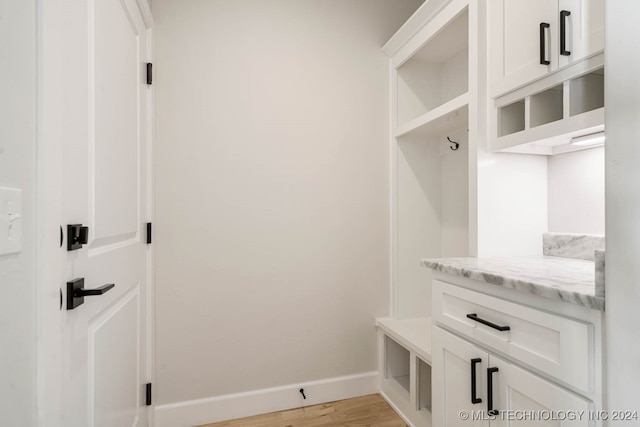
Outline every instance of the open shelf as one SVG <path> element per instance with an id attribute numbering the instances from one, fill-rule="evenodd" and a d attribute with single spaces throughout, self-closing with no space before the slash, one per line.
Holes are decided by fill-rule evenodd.
<path id="1" fill-rule="evenodd" d="M 399 127 L 394 134 L 396 138 L 407 135 L 414 135 L 424 137 L 436 135 L 441 135 L 452 130 L 465 126 L 468 122 L 468 114 L 469 94 L 466 92 Z"/>
<path id="2" fill-rule="evenodd" d="M 602 68 L 590 73 L 577 78 L 570 81 L 570 116 L 575 116 L 590 111 L 596 110 L 604 107 L 604 69 Z"/>
<path id="3" fill-rule="evenodd" d="M 418 426 L 431 426 L 431 368 L 430 364 L 431 356 L 431 318 L 395 319 L 386 317 L 376 319 L 376 324 L 381 355 L 380 363 L 381 394 L 401 415 L 408 423 Z"/>
<path id="4" fill-rule="evenodd" d="M 468 9 L 464 9 L 429 39 L 410 58 L 397 68 L 398 76 L 397 84 L 398 98 L 397 118 L 399 127 L 423 115 L 452 100 L 468 91 L 468 64 L 469 60 L 468 49 Z"/>
<path id="5" fill-rule="evenodd" d="M 544 91 L 531 96 L 530 103 L 530 127 L 535 127 L 560 120 L 563 118 L 563 85 L 558 85 Z"/>
<path id="6" fill-rule="evenodd" d="M 469 142 L 468 123 L 464 122 L 460 127 L 439 135 L 424 137 L 417 132 L 409 133 L 397 138 L 394 191 L 394 242 L 395 246 L 394 267 L 394 317 L 402 319 L 430 316 L 430 293 L 431 271 L 420 266 L 419 259 L 464 256 L 469 256 Z M 447 137 L 460 144 L 454 152 Z"/>
<path id="7" fill-rule="evenodd" d="M 494 151 L 547 155 L 555 155 L 589 148 L 569 144 L 572 138 L 603 131 L 604 127 L 604 69 L 600 62 L 595 62 L 595 67 L 584 70 L 582 74 L 571 77 L 563 81 L 551 81 L 551 86 L 538 88 L 536 92 L 527 95 L 518 93 L 507 95 L 497 100 L 495 115 L 496 125 L 491 146 Z"/>
<path id="8" fill-rule="evenodd" d="M 409 399 L 410 387 L 410 351 L 388 336 L 385 336 L 385 371 L 385 378 L 391 386 L 395 388 L 398 393 Z"/>
<path id="9" fill-rule="evenodd" d="M 511 104 L 498 108 L 498 135 L 501 137 L 523 131 L 525 128 L 525 104 L 524 99 Z"/>
<path id="10" fill-rule="evenodd" d="M 414 352 L 426 361 L 430 363 L 431 359 L 431 318 L 427 317 L 406 319 L 394 319 L 387 317 L 385 318 L 376 318 L 376 325 L 384 331 L 386 335 L 392 338 L 406 348 Z"/>

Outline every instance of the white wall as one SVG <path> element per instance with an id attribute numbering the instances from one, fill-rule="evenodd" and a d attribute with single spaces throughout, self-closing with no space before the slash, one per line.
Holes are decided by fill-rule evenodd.
<path id="1" fill-rule="evenodd" d="M 605 81 L 606 129 L 607 139 L 605 148 L 606 156 L 606 287 L 606 398 L 609 409 L 637 410 L 640 391 L 640 363 L 640 341 L 637 336 L 640 323 L 640 237 L 640 150 L 638 144 L 640 140 L 640 122 L 637 117 L 640 110 L 640 87 L 637 77 L 640 73 L 640 56 L 628 54 L 635 51 L 640 43 L 640 32 L 636 31 L 637 18 L 640 14 L 640 2 L 632 0 L 606 1 L 606 38 Z M 637 421 L 610 421 L 608 426 L 637 425 Z"/>
<path id="2" fill-rule="evenodd" d="M 500 153 L 488 153 L 483 142 L 478 147 L 478 257 L 525 256 L 542 255 L 542 234 L 547 231 L 547 160 L 544 156 Z"/>
<path id="3" fill-rule="evenodd" d="M 605 170 L 604 147 L 600 147 L 548 157 L 548 209 L 549 231 L 552 232 L 605 235 Z"/>
<path id="4" fill-rule="evenodd" d="M 312 1 L 286 0 L 153 0 L 156 24 L 156 179 L 157 403 L 163 404 L 376 370 L 376 350 L 373 317 L 388 313 L 389 255 L 389 143 L 388 92 L 389 64 L 380 47 L 419 5 L 417 0 L 334 0 Z"/>
<path id="5" fill-rule="evenodd" d="M 1 0 L 0 8 L 0 87 L 0 187 L 19 188 L 23 190 L 23 217 L 22 221 L 23 249 L 20 254 L 0 255 L 0 412 L 2 425 L 21 427 L 34 427 L 36 420 L 36 315 L 35 220 L 36 106 L 36 22 L 35 0 Z"/>

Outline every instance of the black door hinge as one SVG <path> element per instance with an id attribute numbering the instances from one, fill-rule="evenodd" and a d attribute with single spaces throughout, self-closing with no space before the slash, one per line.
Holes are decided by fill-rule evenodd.
<path id="1" fill-rule="evenodd" d="M 146 225 L 146 242 L 147 244 L 151 244 L 152 242 L 152 223 L 150 222 L 149 221 Z"/>
<path id="2" fill-rule="evenodd" d="M 150 85 L 152 84 L 152 72 L 153 64 L 151 63 L 147 63 L 146 66 L 146 72 L 147 84 Z"/>
<path id="3" fill-rule="evenodd" d="M 146 383 L 146 406 L 151 406 L 152 404 L 152 383 L 148 383 L 147 385 Z"/>

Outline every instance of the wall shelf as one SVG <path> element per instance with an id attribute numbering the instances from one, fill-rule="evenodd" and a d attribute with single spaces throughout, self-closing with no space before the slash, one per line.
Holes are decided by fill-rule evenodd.
<path id="1" fill-rule="evenodd" d="M 407 135 L 414 135 L 422 137 L 441 135 L 452 130 L 466 126 L 468 122 L 468 113 L 469 95 L 466 91 L 465 93 L 445 103 L 399 127 L 396 131 L 394 136 L 397 138 Z"/>
<path id="2" fill-rule="evenodd" d="M 552 155 L 581 150 L 586 148 L 569 144 L 571 138 L 597 132 L 604 131 L 604 71 L 602 54 L 555 75 L 545 79 L 546 86 L 537 81 L 528 88 L 522 89 L 495 100 L 493 126 L 490 148 L 494 151 L 547 155 Z M 575 70 L 575 74 L 570 74 L 571 70 Z"/>
<path id="3" fill-rule="evenodd" d="M 396 112 L 398 125 L 402 126 L 452 100 L 468 91 L 468 64 L 469 60 L 468 45 L 468 26 L 469 16 L 467 9 L 460 9 L 450 8 L 442 13 L 444 22 L 438 22 L 425 28 L 424 40 L 421 46 L 396 66 L 397 72 L 397 88 L 398 104 Z"/>

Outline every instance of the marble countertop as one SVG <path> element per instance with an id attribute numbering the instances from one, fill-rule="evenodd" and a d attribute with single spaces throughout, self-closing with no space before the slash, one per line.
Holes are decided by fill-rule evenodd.
<path id="1" fill-rule="evenodd" d="M 595 269 L 593 261 L 544 256 L 538 257 L 478 258 L 449 258 L 427 259 L 421 260 L 422 266 L 438 271 L 481 281 L 503 287 L 540 296 L 551 299 L 558 300 L 594 309 L 604 311 L 605 304 L 604 297 L 596 296 L 594 279 Z"/>

